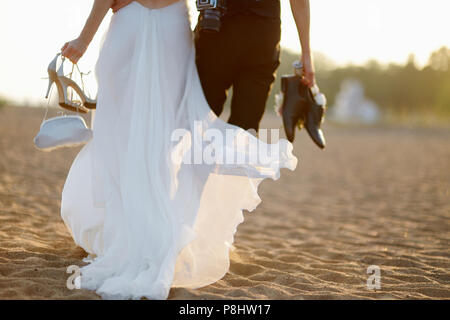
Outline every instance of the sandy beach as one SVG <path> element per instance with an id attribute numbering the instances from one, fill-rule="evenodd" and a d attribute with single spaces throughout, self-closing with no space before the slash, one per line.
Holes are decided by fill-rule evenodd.
<path id="1" fill-rule="evenodd" d="M 197 290 L 171 289 L 169 299 L 450 299 L 450 129 L 429 128 L 340 126 L 326 122 L 324 128 L 329 145 L 324 152 L 315 147 L 304 132 L 300 132 L 294 146 L 294 153 L 300 160 L 296 171 L 283 170 L 279 181 L 265 180 L 258 191 L 263 201 L 252 213 L 244 212 L 245 219 L 236 232 L 229 273 L 215 284 Z M 32 141 L 39 128 L 44 113 L 43 109 L 3 107 L 0 111 L 0 299 L 100 299 L 95 293 L 83 290 L 69 290 L 66 286 L 68 265 L 81 265 L 86 253 L 75 245 L 60 216 L 60 196 L 67 173 L 80 147 L 44 153 L 35 148 Z M 367 267 L 375 264 L 381 269 L 381 288 L 373 291 L 367 288 Z M 281 120 L 267 111 L 261 128 L 280 128 Z M 49 116 L 57 114 L 53 109 Z"/>

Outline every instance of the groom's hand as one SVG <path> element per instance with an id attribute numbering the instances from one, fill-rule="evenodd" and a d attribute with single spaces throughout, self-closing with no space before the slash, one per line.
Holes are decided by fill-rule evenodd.
<path id="1" fill-rule="evenodd" d="M 303 77 L 302 82 L 309 87 L 313 87 L 316 83 L 315 76 L 314 65 L 312 59 L 311 54 L 303 54 L 302 57 L 303 73 Z"/>
<path id="2" fill-rule="evenodd" d="M 114 0 L 113 4 L 112 4 L 111 8 L 113 11 L 113 13 L 115 13 L 132 2 L 134 1 L 132 0 Z"/>

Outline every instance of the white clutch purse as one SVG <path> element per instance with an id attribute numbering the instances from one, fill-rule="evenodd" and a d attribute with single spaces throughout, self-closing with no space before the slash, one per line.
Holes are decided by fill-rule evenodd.
<path id="1" fill-rule="evenodd" d="M 37 148 L 43 151 L 51 151 L 58 148 L 65 147 L 74 147 L 88 142 L 93 136 L 93 131 L 87 127 L 85 120 L 81 116 L 75 115 L 66 115 L 47 119 L 41 123 L 40 130 L 34 139 L 34 143 Z"/>
<path id="2" fill-rule="evenodd" d="M 48 103 L 46 111 L 38 133 L 34 138 L 34 143 L 37 148 L 43 151 L 51 151 L 58 148 L 65 147 L 74 147 L 88 142 L 93 136 L 93 131 L 87 127 L 85 119 L 78 115 L 66 115 L 45 119 L 48 112 Z M 78 86 L 71 78 L 74 70 L 75 66 L 80 73 L 82 84 L 83 82 L 83 74 L 76 65 L 72 66 L 72 71 L 69 77 L 64 76 L 64 56 L 62 59 L 60 66 L 57 71 L 57 65 L 58 57 L 62 54 L 58 53 L 48 66 L 49 82 L 46 98 L 49 98 L 49 93 L 53 83 L 55 83 L 58 90 L 59 106 L 70 110 L 71 111 L 87 113 L 91 109 L 95 109 L 96 105 L 96 101 L 86 97 L 84 93 L 84 83 L 82 91 Z M 81 103 L 72 102 L 72 96 L 68 98 L 68 87 L 73 88 L 82 99 Z M 91 124 L 93 120 L 94 113 L 92 113 Z M 87 110 L 84 106 L 88 106 Z"/>

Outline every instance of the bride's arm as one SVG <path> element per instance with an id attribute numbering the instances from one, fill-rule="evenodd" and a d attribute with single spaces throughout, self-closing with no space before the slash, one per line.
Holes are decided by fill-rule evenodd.
<path id="1" fill-rule="evenodd" d="M 92 40 L 100 25 L 105 16 L 109 9 L 113 5 L 114 0 L 94 0 L 94 3 L 91 12 L 79 37 L 71 41 L 66 43 L 62 48 L 62 55 L 70 59 L 73 63 L 77 63 L 82 56 L 85 52 L 88 46 Z"/>

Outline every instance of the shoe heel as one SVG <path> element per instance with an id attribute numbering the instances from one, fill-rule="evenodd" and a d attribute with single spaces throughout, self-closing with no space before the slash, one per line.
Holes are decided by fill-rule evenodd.
<path id="1" fill-rule="evenodd" d="M 48 99 L 49 95 L 52 85 L 54 82 L 52 79 L 49 79 L 48 88 L 46 93 L 45 98 Z"/>
<path id="2" fill-rule="evenodd" d="M 48 99 L 48 98 L 52 84 L 55 83 L 56 69 L 57 64 L 57 60 L 60 55 L 60 53 L 58 53 L 50 63 L 48 66 L 47 71 L 48 71 L 49 81 L 48 87 L 45 98 Z"/>

